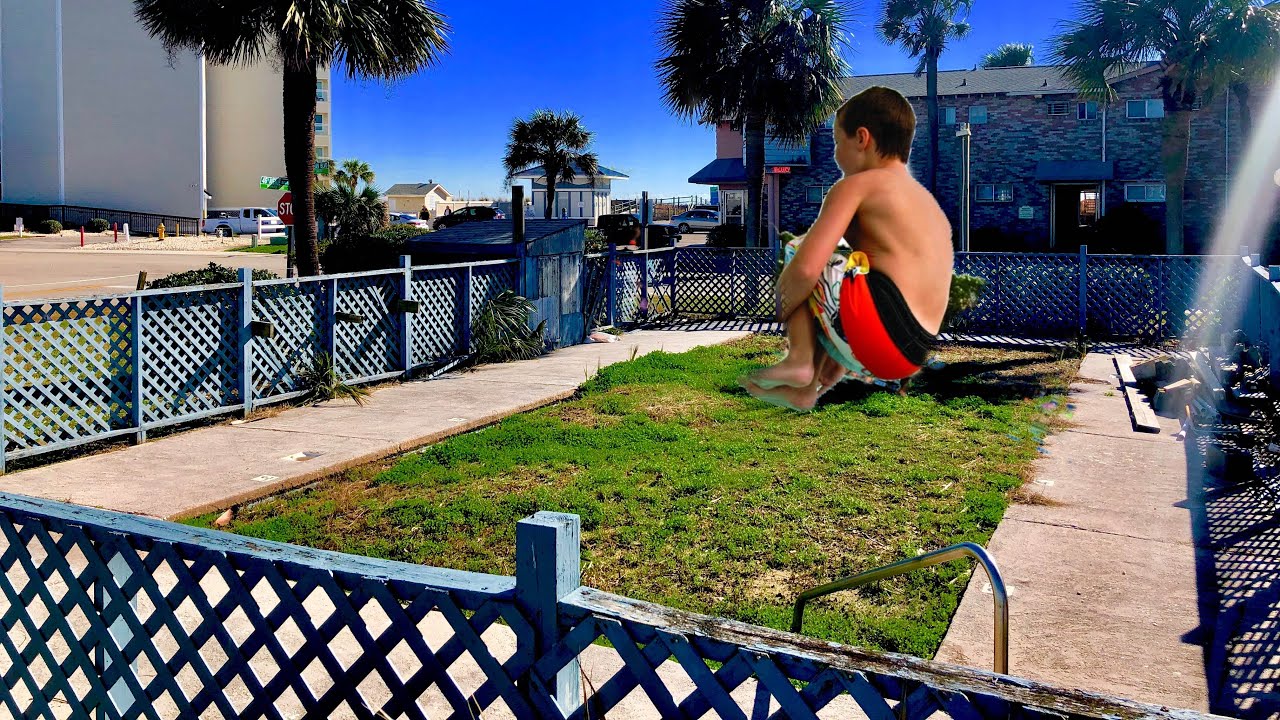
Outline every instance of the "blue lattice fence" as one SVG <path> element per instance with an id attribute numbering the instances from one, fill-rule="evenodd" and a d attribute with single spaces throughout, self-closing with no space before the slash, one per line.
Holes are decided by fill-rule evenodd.
<path id="1" fill-rule="evenodd" d="M 676 313 L 685 316 L 767 318 L 776 315 L 774 286 L 776 275 L 776 252 L 768 248 L 725 248 L 683 247 L 676 249 L 673 306 Z"/>
<path id="2" fill-rule="evenodd" d="M 270 323 L 274 331 L 272 337 L 255 337 L 251 343 L 251 354 L 254 398 L 259 401 L 279 401 L 294 397 L 307 390 L 299 382 L 298 371 L 311 363 L 326 347 L 327 308 L 330 285 L 319 279 L 300 280 L 276 280 L 254 283 L 252 298 L 252 316 L 255 320 Z"/>
<path id="3" fill-rule="evenodd" d="M 154 428 L 192 420 L 233 409 L 243 405 L 239 355 L 241 346 L 241 285 L 207 286 L 198 292 L 170 290 L 139 294 L 135 300 L 140 311 L 138 326 L 141 367 L 140 380 L 141 414 L 139 425 Z"/>
<path id="4" fill-rule="evenodd" d="M 336 371 L 341 379 L 348 382 L 365 382 L 383 379 L 402 374 L 407 370 L 402 361 L 404 339 L 401 335 L 398 302 L 405 298 L 403 270 L 340 276 L 332 280 L 332 295 L 336 300 L 329 328 L 333 338 L 332 354 Z"/>
<path id="5" fill-rule="evenodd" d="M 865 717 L 873 720 L 922 719 L 938 714 L 958 720 L 1006 720 L 1010 718 L 1198 720 L 1199 714 L 1160 708 L 907 657 L 872 653 L 782 632 L 680 611 L 580 587 L 579 521 L 575 516 L 539 513 L 516 527 L 516 578 L 440 569 L 321 551 L 19 496 L 0 495 L 0 701 L 12 717 L 227 718 L 628 717 L 642 713 L 667 718 L 768 718 Z"/>

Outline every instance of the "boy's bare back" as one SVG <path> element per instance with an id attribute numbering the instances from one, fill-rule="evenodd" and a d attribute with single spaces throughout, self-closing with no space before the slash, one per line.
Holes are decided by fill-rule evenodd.
<path id="1" fill-rule="evenodd" d="M 868 254 L 872 268 L 885 274 L 895 283 L 923 328 L 934 335 L 939 331 L 948 304 L 950 283 L 953 271 L 952 231 L 948 219 L 932 195 L 901 166 L 866 170 L 844 178 L 839 182 L 857 184 L 861 200 L 844 238 L 852 248 Z"/>

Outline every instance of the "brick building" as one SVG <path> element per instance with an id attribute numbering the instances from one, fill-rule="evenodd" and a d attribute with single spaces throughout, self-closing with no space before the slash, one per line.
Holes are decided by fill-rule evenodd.
<path id="1" fill-rule="evenodd" d="M 955 225 L 959 228 L 961 145 L 956 133 L 961 123 L 969 123 L 972 131 L 970 173 L 972 248 L 1072 251 L 1082 242 L 1100 243 L 1120 252 L 1144 252 L 1163 248 L 1164 181 L 1160 158 L 1163 110 L 1157 69 L 1152 63 L 1112 78 L 1118 99 L 1103 105 L 1082 99 L 1059 67 L 1047 66 L 954 71 L 939 73 L 940 141 L 937 196 Z M 1204 104 L 1193 116 L 1186 197 L 1186 246 L 1189 253 L 1208 246 L 1215 218 L 1225 202 L 1231 174 L 1247 141 L 1236 99 L 1223 94 Z M 803 232 L 815 219 L 826 191 L 841 175 L 833 159 L 834 144 L 829 124 L 811 138 L 807 153 L 780 153 L 775 147 L 765 169 L 770 231 Z M 909 74 L 857 76 L 846 81 L 846 98 L 876 84 L 898 90 L 913 103 L 919 123 L 910 164 L 919 178 L 928 156 L 926 79 Z M 746 186 L 741 160 L 741 135 L 722 125 L 717 132 L 717 160 L 689 179 L 692 183 L 721 184 L 722 191 Z M 1094 229 L 1101 217 L 1126 205 L 1126 214 L 1141 226 L 1145 215 L 1147 233 L 1111 232 L 1104 238 Z"/>

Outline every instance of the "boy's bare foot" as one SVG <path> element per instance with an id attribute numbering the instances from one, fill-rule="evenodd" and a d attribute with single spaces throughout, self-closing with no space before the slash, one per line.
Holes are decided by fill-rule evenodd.
<path id="1" fill-rule="evenodd" d="M 743 385 L 752 396 L 771 405 L 799 412 L 807 412 L 812 410 L 816 405 L 819 395 L 814 384 L 803 388 L 787 387 L 779 387 L 772 389 L 765 389 L 751 382 L 747 382 Z"/>
<path id="2" fill-rule="evenodd" d="M 751 383 L 764 390 L 770 390 L 782 387 L 803 388 L 813 384 L 815 372 L 812 363 L 796 363 L 785 360 L 775 365 L 757 370 L 749 374 L 746 379 Z"/>

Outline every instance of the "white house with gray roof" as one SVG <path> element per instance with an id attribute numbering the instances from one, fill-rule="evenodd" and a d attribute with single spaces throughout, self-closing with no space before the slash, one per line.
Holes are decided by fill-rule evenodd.
<path id="1" fill-rule="evenodd" d="M 430 180 L 425 183 L 400 183 L 392 185 L 385 193 L 388 203 L 388 210 L 392 213 L 411 213 L 417 216 L 424 207 L 429 211 L 432 218 L 438 217 L 437 206 L 440 202 L 450 202 L 454 197 L 440 184 Z"/>

